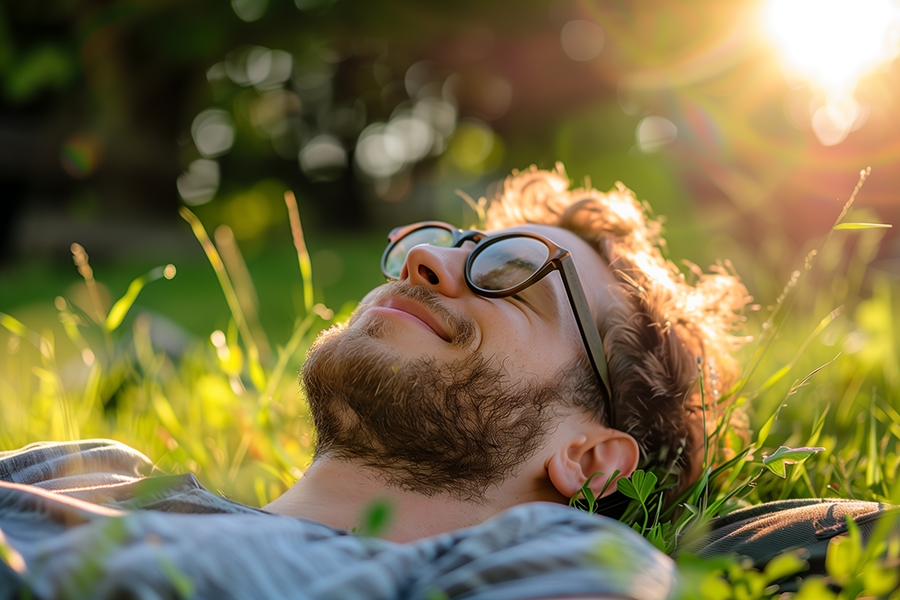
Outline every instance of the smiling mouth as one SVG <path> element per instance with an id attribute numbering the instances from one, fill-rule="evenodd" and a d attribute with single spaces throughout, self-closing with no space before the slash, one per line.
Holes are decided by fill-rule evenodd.
<path id="1" fill-rule="evenodd" d="M 431 330 L 433 333 L 448 343 L 452 343 L 452 338 L 441 323 L 424 307 L 416 302 L 399 297 L 390 297 L 384 302 L 371 308 L 374 309 L 385 309 L 401 313 L 406 317 L 414 320 Z"/>

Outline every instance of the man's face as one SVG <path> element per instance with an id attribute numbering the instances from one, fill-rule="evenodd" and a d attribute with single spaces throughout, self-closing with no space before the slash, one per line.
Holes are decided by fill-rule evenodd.
<path id="1" fill-rule="evenodd" d="M 398 281 L 377 288 L 365 297 L 345 328 L 329 330 L 316 341 L 304 368 L 304 382 L 318 433 L 317 454 L 360 459 L 403 487 L 425 492 L 463 490 L 462 495 L 479 496 L 491 484 L 507 477 L 538 448 L 554 414 L 564 406 L 563 399 L 572 377 L 595 377 L 591 370 L 572 370 L 586 354 L 560 275 L 554 272 L 514 296 L 495 300 L 472 293 L 465 282 L 465 261 L 475 244 L 467 243 L 459 249 L 419 245 L 410 251 Z M 556 227 L 529 225 L 510 229 L 541 234 L 571 252 L 596 321 L 602 321 L 604 308 L 620 301 L 614 280 L 599 255 L 574 233 Z"/>

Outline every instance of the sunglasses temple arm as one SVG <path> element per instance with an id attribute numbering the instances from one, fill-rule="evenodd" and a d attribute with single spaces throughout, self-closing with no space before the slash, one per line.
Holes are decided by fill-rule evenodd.
<path id="1" fill-rule="evenodd" d="M 608 420 L 610 427 L 616 423 L 607 363 L 602 341 L 593 319 L 590 309 L 571 256 L 567 255 L 560 260 L 560 268 L 564 285 L 578 325 L 580 333 L 595 371 L 599 376 L 605 388 Z"/>

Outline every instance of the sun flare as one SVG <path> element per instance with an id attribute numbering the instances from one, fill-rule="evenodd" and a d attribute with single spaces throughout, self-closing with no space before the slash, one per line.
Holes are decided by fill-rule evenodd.
<path id="1" fill-rule="evenodd" d="M 894 58 L 900 49 L 900 6 L 891 0 L 768 0 L 764 9 L 764 20 L 766 28 L 780 49 L 787 69 L 809 80 L 827 92 L 846 93 L 851 92 L 860 78 L 872 70 Z"/>

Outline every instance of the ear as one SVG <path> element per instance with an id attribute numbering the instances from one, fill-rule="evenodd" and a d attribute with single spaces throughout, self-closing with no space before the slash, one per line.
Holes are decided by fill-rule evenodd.
<path id="1" fill-rule="evenodd" d="M 582 433 L 568 439 L 556 449 L 547 464 L 548 477 L 560 493 L 568 498 L 575 496 L 581 489 L 584 482 L 593 475 L 589 485 L 597 497 L 609 495 L 617 489 L 613 481 L 606 484 L 617 470 L 616 479 L 630 476 L 637 466 L 639 458 L 639 448 L 633 437 L 627 433 L 598 425 L 586 435 Z"/>

